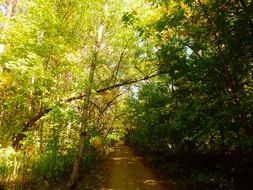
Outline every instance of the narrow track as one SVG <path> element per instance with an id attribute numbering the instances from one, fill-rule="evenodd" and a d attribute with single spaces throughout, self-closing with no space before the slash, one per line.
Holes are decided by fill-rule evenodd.
<path id="1" fill-rule="evenodd" d="M 115 146 L 115 152 L 101 164 L 93 174 L 88 177 L 82 180 L 81 184 L 79 184 L 79 189 L 106 190 L 173 190 L 173 185 L 167 185 L 170 184 L 162 180 L 158 180 L 158 179 L 152 171 L 152 170 L 148 165 L 141 157 L 137 156 L 132 148 L 127 146 L 122 143 L 120 143 Z"/>

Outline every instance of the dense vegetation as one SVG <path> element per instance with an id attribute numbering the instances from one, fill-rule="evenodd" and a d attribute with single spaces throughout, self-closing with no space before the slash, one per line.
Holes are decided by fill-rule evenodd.
<path id="1" fill-rule="evenodd" d="M 138 30 L 146 43 L 151 43 L 157 51 L 156 54 L 160 73 L 166 73 L 156 80 L 140 86 L 138 93 L 133 93 L 128 101 L 131 111 L 127 120 L 133 131 L 127 136 L 131 142 L 149 155 L 153 160 L 158 161 L 169 174 L 179 180 L 178 187 L 185 189 L 252 189 L 252 179 L 253 173 L 250 167 L 252 163 L 253 143 L 252 131 L 253 121 L 253 80 L 252 76 L 253 44 L 252 34 L 253 30 L 252 16 L 253 4 L 246 1 L 185 1 L 153 1 L 154 12 L 160 16 L 152 22 L 140 23 L 141 14 L 132 12 L 125 15 L 125 21 Z"/>
<path id="2" fill-rule="evenodd" d="M 110 153 L 110 145 L 125 136 L 127 142 L 136 147 L 162 170 L 176 181 L 178 189 L 252 189 L 253 128 L 253 3 L 248 0 L 235 1 L 231 0 L 153 0 L 147 1 L 111 0 L 0 0 L 0 188 L 19 189 L 34 187 L 49 188 L 48 186 L 65 178 L 69 178 L 69 186 L 75 187 L 79 171 L 86 171 L 94 161 Z"/>

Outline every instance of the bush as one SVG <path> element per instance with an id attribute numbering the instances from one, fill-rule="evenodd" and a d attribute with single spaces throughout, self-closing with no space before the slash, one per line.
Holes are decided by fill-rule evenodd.
<path id="1" fill-rule="evenodd" d="M 63 175 L 66 168 L 66 165 L 70 165 L 68 164 L 72 162 L 69 160 L 73 160 L 73 157 L 69 156 L 65 156 L 59 155 L 52 153 L 48 152 L 46 152 L 42 154 L 36 163 L 34 163 L 33 170 L 33 176 L 34 176 L 36 180 L 41 181 L 45 180 L 50 182 L 54 181 L 58 181 Z"/>
<path id="2" fill-rule="evenodd" d="M 17 154 L 16 156 L 16 152 L 12 147 L 2 148 L 0 146 L 0 185 L 4 187 L 5 186 L 9 183 L 9 181 L 14 173 L 14 169 L 15 161 Z"/>

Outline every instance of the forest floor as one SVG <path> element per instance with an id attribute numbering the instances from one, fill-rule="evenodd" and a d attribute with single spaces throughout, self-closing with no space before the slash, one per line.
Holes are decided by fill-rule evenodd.
<path id="1" fill-rule="evenodd" d="M 174 190 L 174 184 L 167 180 L 163 179 L 162 175 L 158 175 L 159 172 L 150 166 L 145 159 L 137 155 L 133 148 L 127 146 L 123 142 L 117 143 L 114 148 L 115 150 L 112 154 L 96 166 L 90 173 L 83 176 L 80 181 L 78 185 L 78 189 L 97 190 Z"/>

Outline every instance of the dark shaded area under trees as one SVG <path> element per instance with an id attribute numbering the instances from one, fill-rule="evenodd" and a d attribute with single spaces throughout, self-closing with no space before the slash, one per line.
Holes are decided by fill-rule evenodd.
<path id="1" fill-rule="evenodd" d="M 162 12 L 160 18 L 152 23 L 138 24 L 141 16 L 135 13 L 127 13 L 124 18 L 126 22 L 140 32 L 141 36 L 148 42 L 156 34 L 157 57 L 159 62 L 158 66 L 160 71 L 170 73 L 161 76 L 156 80 L 140 86 L 139 92 L 132 95 L 127 102 L 131 109 L 126 119 L 132 127 L 132 131 L 126 137 L 130 144 L 137 147 L 167 174 L 176 180 L 178 189 L 253 189 L 253 171 L 252 167 L 253 163 L 253 65 L 253 19 L 252 15 L 253 3 L 248 1 L 199 1 L 152 1 L 157 10 Z"/>

